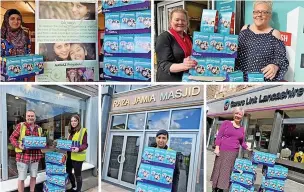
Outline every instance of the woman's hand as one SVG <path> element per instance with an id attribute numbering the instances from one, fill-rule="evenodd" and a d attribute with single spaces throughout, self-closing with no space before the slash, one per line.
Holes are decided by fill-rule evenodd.
<path id="1" fill-rule="evenodd" d="M 214 149 L 214 153 L 217 155 L 215 156 L 220 156 L 220 153 L 219 146 L 216 146 L 215 151 Z"/>
<path id="2" fill-rule="evenodd" d="M 72 152 L 79 152 L 79 148 L 77 147 L 73 147 L 72 150 Z"/>
<path id="3" fill-rule="evenodd" d="M 276 65 L 274 64 L 270 64 L 265 67 L 261 69 L 262 73 L 263 73 L 265 78 L 268 79 L 273 80 L 276 75 L 279 69 L 280 68 Z"/>
<path id="4" fill-rule="evenodd" d="M 188 58 L 184 58 L 183 62 L 184 68 L 185 66 L 185 71 L 195 67 L 197 64 L 198 63 L 194 60 L 189 57 L 191 56 L 186 57 Z"/>
<path id="5" fill-rule="evenodd" d="M 254 151 L 252 149 L 248 147 L 249 148 L 245 149 L 251 152 Z"/>
<path id="6" fill-rule="evenodd" d="M 54 140 L 53 142 L 53 146 L 56 147 L 57 145 L 57 140 Z"/>

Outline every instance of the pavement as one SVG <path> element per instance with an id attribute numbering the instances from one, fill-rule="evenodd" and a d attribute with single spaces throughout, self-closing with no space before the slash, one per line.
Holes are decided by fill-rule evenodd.
<path id="1" fill-rule="evenodd" d="M 207 179 L 206 177 L 207 191 L 205 192 L 212 192 L 212 184 L 210 181 L 210 179 L 212 172 L 215 156 L 212 151 L 207 150 L 206 155 L 207 155 L 206 159 Z M 299 192 L 303 190 L 304 190 L 304 185 L 294 181 L 287 179 L 285 185 L 284 191 L 287 192 Z M 255 190 L 256 192 L 259 188 L 261 184 L 262 180 L 262 170 L 260 166 L 257 171 L 257 178 L 255 184 Z"/>
<path id="2" fill-rule="evenodd" d="M 92 188 L 88 190 L 84 191 L 85 192 L 98 192 L 98 187 L 93 187 L 95 188 Z"/>
<path id="3" fill-rule="evenodd" d="M 90 176 L 92 177 L 84 178 L 83 180 L 82 191 L 85 192 L 98 192 L 98 177 Z M 42 183 L 35 185 L 35 192 L 42 192 L 43 190 L 43 183 Z M 24 192 L 30 192 L 30 190 L 28 186 L 27 188 L 25 188 Z M 69 183 L 66 187 L 67 189 L 71 188 L 71 186 Z M 17 192 L 19 191 L 15 191 L 13 192 Z"/>
<path id="4" fill-rule="evenodd" d="M 102 181 L 101 184 L 101 191 L 104 192 L 134 192 L 134 190 L 132 191 L 119 187 L 109 183 L 105 182 Z"/>

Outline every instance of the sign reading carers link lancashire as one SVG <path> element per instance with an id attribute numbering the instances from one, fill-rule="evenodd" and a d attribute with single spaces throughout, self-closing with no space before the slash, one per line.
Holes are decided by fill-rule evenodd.
<path id="1" fill-rule="evenodd" d="M 236 96 L 231 98 L 219 101 L 210 102 L 208 105 L 210 109 L 208 113 L 210 115 L 219 113 L 223 113 L 230 112 L 236 107 L 243 107 L 246 111 L 255 110 L 259 109 L 262 110 L 266 108 L 280 109 L 284 106 L 288 106 L 298 104 L 304 104 L 303 96 L 304 96 L 304 86 L 276 86 L 270 88 L 253 92 L 243 95 Z"/>
<path id="2" fill-rule="evenodd" d="M 167 88 L 158 90 L 154 90 L 150 92 L 141 93 L 139 94 L 130 96 L 122 97 L 113 100 L 112 107 L 114 110 L 119 108 L 126 107 L 134 107 L 141 106 L 139 107 L 148 106 L 154 106 L 162 104 L 167 104 L 186 101 L 197 100 L 201 100 L 203 103 L 203 86 L 177 86 L 179 87 Z"/>
<path id="3" fill-rule="evenodd" d="M 287 99 L 291 99 L 295 97 L 300 97 L 302 96 L 304 92 L 304 88 L 293 88 L 291 89 L 286 89 L 286 91 L 279 92 L 271 94 L 265 95 L 259 95 L 259 97 L 256 96 L 252 97 L 251 96 L 243 100 L 236 101 L 230 100 L 232 101 L 228 100 L 225 101 L 224 110 L 227 110 L 229 107 L 230 106 L 231 108 L 239 106 L 249 105 L 253 105 L 258 103 L 262 103 L 274 101 Z"/>

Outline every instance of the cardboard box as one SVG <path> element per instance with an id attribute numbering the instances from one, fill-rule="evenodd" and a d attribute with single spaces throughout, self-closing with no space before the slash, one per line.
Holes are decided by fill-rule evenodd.
<path id="1" fill-rule="evenodd" d="M 134 79 L 144 80 L 148 80 L 151 79 L 151 61 L 150 59 L 138 58 L 134 58 L 134 67 L 135 71 L 134 75 Z"/>
<path id="2" fill-rule="evenodd" d="M 104 60 L 104 74 L 107 75 L 114 76 L 118 76 L 119 69 L 118 64 L 118 58 L 110 57 L 105 57 Z"/>
<path id="3" fill-rule="evenodd" d="M 216 33 L 218 30 L 218 11 L 216 10 L 203 9 L 201 22 L 201 26 L 200 31 L 203 32 L 212 33 Z"/>
<path id="4" fill-rule="evenodd" d="M 210 34 L 206 33 L 200 32 L 195 31 L 193 34 L 193 50 L 199 53 L 212 53 L 213 51 L 213 49 L 211 45 L 209 40 Z"/>
<path id="5" fill-rule="evenodd" d="M 112 13 L 105 13 L 105 28 L 109 30 L 120 30 L 120 13 L 118 12 L 114 12 Z"/>
<path id="6" fill-rule="evenodd" d="M 274 154 L 262 152 L 258 151 L 256 151 L 253 153 L 252 160 L 253 162 L 259 164 L 261 164 L 269 166 L 274 166 L 277 156 Z"/>
<path id="7" fill-rule="evenodd" d="M 230 34 L 234 34 L 234 26 L 235 16 L 233 12 L 219 12 L 219 22 L 218 29 L 219 33 L 226 35 Z"/>
<path id="8" fill-rule="evenodd" d="M 155 148 L 149 147 L 145 147 L 143 152 L 142 159 L 143 160 L 149 161 L 153 161 L 154 160 Z"/>
<path id="9" fill-rule="evenodd" d="M 136 29 L 140 29 L 151 28 L 151 10 L 146 10 L 144 11 L 137 11 L 136 14 Z"/>
<path id="10" fill-rule="evenodd" d="M 119 71 L 118 76 L 120 77 L 132 79 L 134 78 L 134 62 L 133 58 L 120 58 L 118 61 Z"/>

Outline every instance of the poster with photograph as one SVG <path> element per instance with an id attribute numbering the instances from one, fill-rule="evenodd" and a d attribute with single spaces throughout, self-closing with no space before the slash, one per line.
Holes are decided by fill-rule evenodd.
<path id="1" fill-rule="evenodd" d="M 44 56 L 45 65 L 44 74 L 36 77 L 36 81 L 41 82 L 74 82 L 95 81 L 99 80 L 98 44 L 97 1 L 95 0 L 82 0 L 78 1 L 72 0 L 52 0 L 40 1 L 36 0 L 36 9 L 38 13 L 35 15 L 36 19 L 36 32 L 35 53 Z"/>

